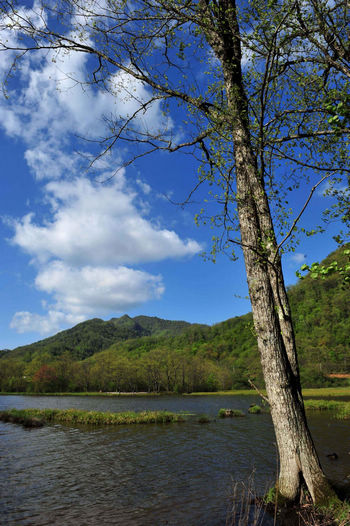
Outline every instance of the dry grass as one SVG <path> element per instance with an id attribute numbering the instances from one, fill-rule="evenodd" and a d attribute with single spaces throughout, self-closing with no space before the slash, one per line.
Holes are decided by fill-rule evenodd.
<path id="1" fill-rule="evenodd" d="M 263 526 L 266 518 L 266 506 L 262 499 L 257 497 L 254 481 L 254 472 L 245 483 L 244 481 L 234 483 L 232 487 L 232 495 L 230 496 L 231 504 L 226 521 L 226 526 Z"/>

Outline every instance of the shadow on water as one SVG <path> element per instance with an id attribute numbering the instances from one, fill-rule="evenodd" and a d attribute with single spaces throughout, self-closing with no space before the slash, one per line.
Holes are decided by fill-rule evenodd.
<path id="1" fill-rule="evenodd" d="M 87 397 L 13 397 L 0 396 L 0 409 L 32 407 L 73 408 L 117 411 L 155 409 L 163 409 L 210 415 L 211 423 L 201 425 L 194 418 L 184 424 L 127 426 L 96 428 L 53 425 L 31 430 L 10 424 L 0 424 L 0 524 L 9 526 L 26 525 L 41 526 L 48 525 L 81 526 L 85 525 L 132 526 L 227 526 L 232 525 L 232 496 L 237 490 L 236 482 L 249 480 L 251 473 L 255 473 L 254 487 L 258 493 L 264 493 L 275 477 L 276 454 L 273 431 L 269 415 L 248 415 L 244 418 L 215 419 L 220 407 L 230 407 L 246 411 L 251 403 L 259 400 L 251 397 L 144 397 L 107 399 Z M 316 443 L 326 470 L 332 478 L 342 482 L 349 475 L 350 447 L 347 426 L 344 422 L 331 420 L 324 415 L 312 415 L 310 421 Z M 332 450 L 337 451 L 342 462 L 332 462 L 325 456 Z M 260 525 L 269 526 L 274 522 L 266 515 Z M 249 517 L 248 525 L 253 526 L 253 518 Z"/>

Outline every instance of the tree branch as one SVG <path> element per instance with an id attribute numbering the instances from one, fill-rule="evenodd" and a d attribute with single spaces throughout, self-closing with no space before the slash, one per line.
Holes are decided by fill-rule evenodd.
<path id="1" fill-rule="evenodd" d="M 317 188 L 321 183 L 332 175 L 333 174 L 328 174 L 321 178 L 312 188 L 307 199 L 298 215 L 294 220 L 289 230 L 285 236 L 282 240 L 278 245 L 273 259 L 273 263 L 275 262 L 278 256 L 280 250 L 283 245 L 292 234 L 293 231 L 302 216 L 310 201 L 314 193 Z"/>

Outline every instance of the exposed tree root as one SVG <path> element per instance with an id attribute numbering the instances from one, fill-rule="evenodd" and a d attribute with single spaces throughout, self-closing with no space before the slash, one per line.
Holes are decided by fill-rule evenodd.
<path id="1" fill-rule="evenodd" d="M 349 502 L 338 499 L 330 501 L 327 506 L 315 506 L 308 492 L 303 492 L 299 502 L 290 503 L 283 499 L 273 498 L 276 493 L 273 488 L 269 493 L 266 505 L 266 511 L 271 515 L 275 517 L 276 524 L 279 526 L 350 526 L 350 506 Z M 349 492 L 349 487 L 346 491 Z"/>

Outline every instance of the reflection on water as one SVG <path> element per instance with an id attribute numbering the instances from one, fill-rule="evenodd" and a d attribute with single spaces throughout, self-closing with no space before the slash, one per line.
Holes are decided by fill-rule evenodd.
<path id="1" fill-rule="evenodd" d="M 263 492 L 274 479 L 276 460 L 273 429 L 268 415 L 249 415 L 245 418 L 218 420 L 202 426 L 195 420 L 183 424 L 131 426 L 96 428 L 81 427 L 77 429 L 59 425 L 27 430 L 18 425 L 0 423 L 0 524 L 9 526 L 26 525 L 40 526 L 47 525 L 81 526 L 85 525 L 148 526 L 224 526 L 233 481 L 244 480 L 255 470 L 255 481 L 258 491 Z M 215 418 L 220 407 L 231 407 L 246 410 L 256 397 L 123 397 L 110 399 L 100 397 L 46 397 L 0 396 L 0 410 L 12 407 L 50 407 L 121 411 L 125 410 L 164 409 L 208 414 Z M 350 473 L 350 446 L 347 422 L 331 420 L 326 415 L 312 415 L 310 422 L 318 449 L 327 472 L 333 479 L 345 480 Z M 335 463 L 327 459 L 326 454 L 334 451 L 340 456 Z"/>

